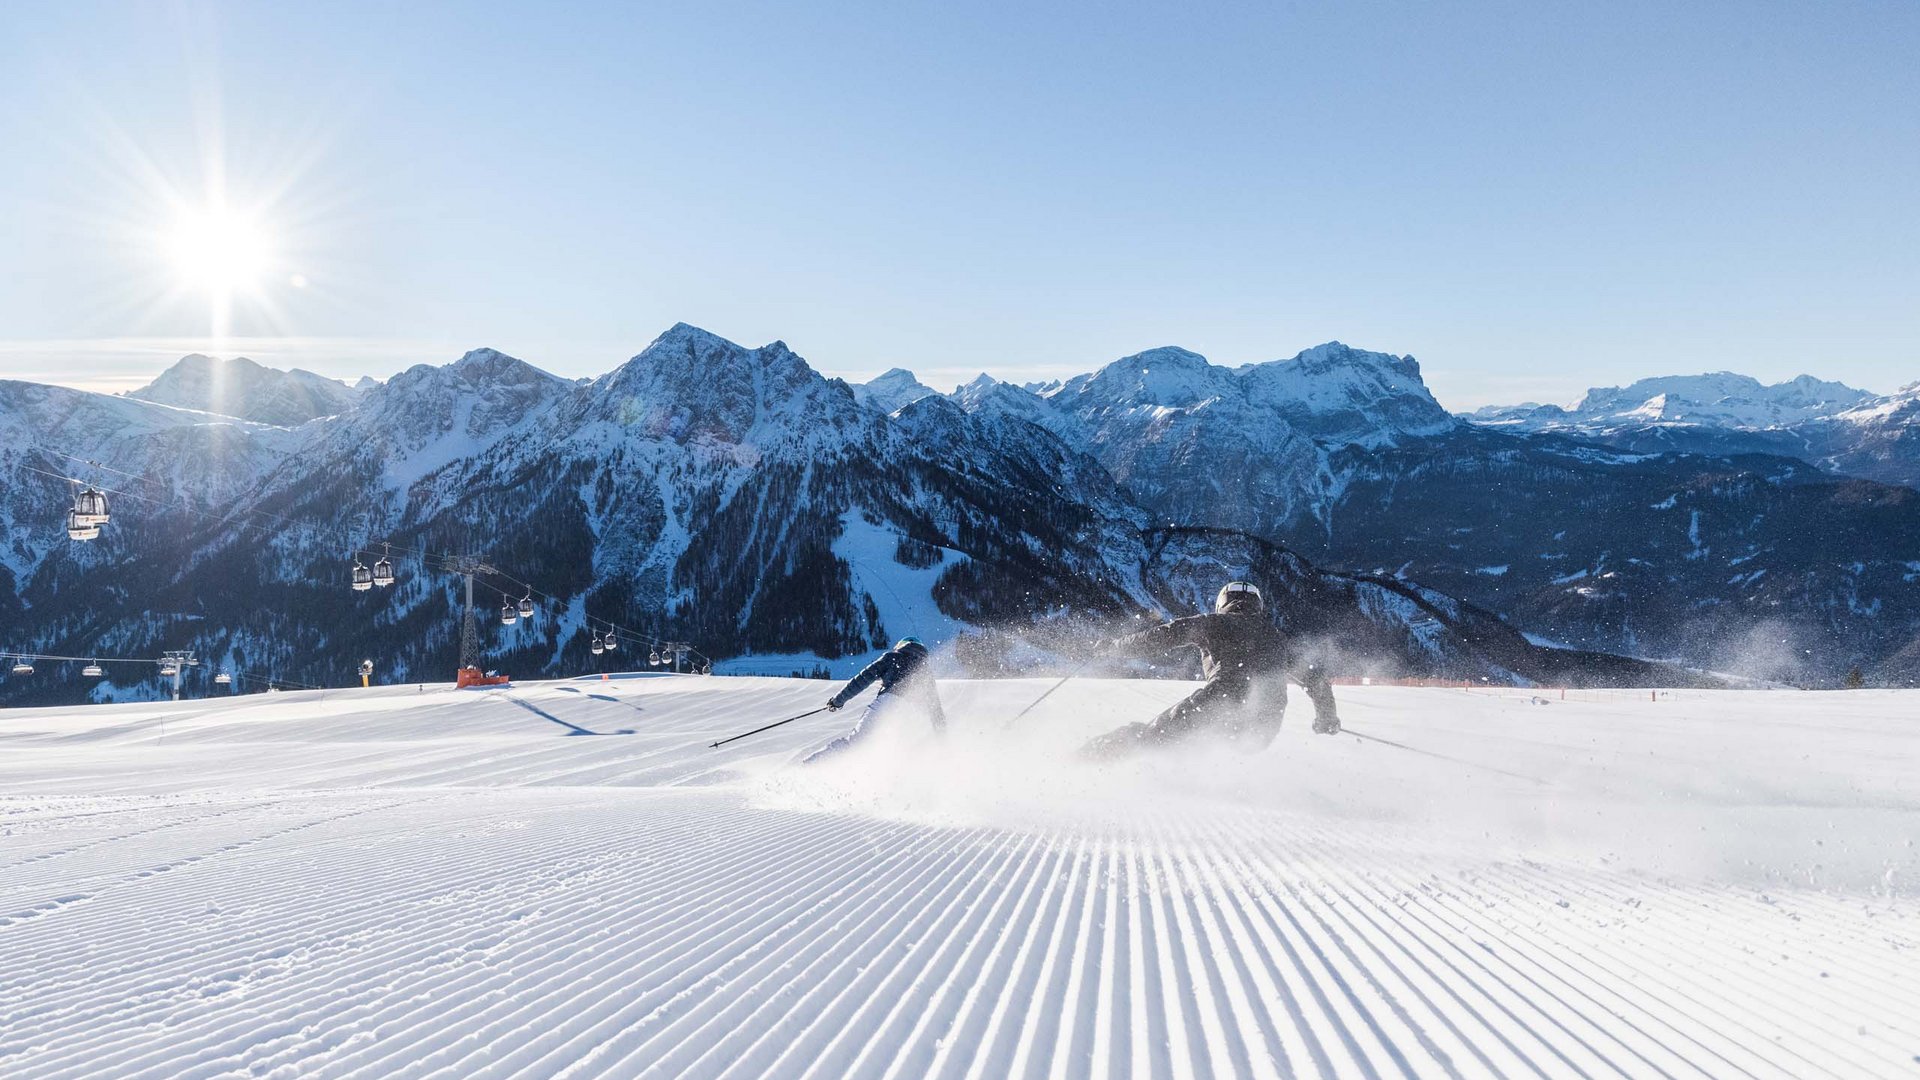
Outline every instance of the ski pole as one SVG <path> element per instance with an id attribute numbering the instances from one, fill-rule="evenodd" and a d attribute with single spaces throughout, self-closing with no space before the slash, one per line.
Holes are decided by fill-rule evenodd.
<path id="1" fill-rule="evenodd" d="M 1359 739 L 1378 743 L 1410 752 L 1453 763 L 1481 769 L 1505 776 L 1528 781 L 1541 786 L 1551 786 L 1547 781 L 1531 776 L 1468 760 L 1452 757 L 1390 740 L 1369 735 L 1355 731 L 1343 725 L 1341 729 L 1342 733 L 1351 735 Z"/>
<path id="2" fill-rule="evenodd" d="M 727 743 L 769 730 L 828 710 L 826 705 L 811 711 L 771 723 L 763 726 L 710 744 L 710 748 L 717 748 Z"/>
<path id="3" fill-rule="evenodd" d="M 1035 708 L 1055 692 L 1080 673 L 1088 664 L 1082 663 L 1060 679 L 1035 700 L 1016 714 L 1004 725 L 1003 730 L 1010 730 L 1017 721 Z"/>

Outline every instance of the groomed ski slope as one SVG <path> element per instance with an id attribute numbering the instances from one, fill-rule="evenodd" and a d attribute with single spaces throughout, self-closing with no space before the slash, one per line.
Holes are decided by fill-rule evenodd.
<path id="1" fill-rule="evenodd" d="M 400 687 L 0 714 L 0 1077 L 999 1076 L 1902 1076 L 1920 1074 L 1920 922 L 1914 909 L 1920 810 L 1920 693 L 1625 692 L 1538 698 L 1524 691 L 1339 688 L 1351 728 L 1459 761 L 1352 738 L 1311 736 L 1299 705 L 1275 747 L 1251 760 L 1206 750 L 1112 768 L 1073 763 L 1067 750 L 1085 735 L 1152 714 L 1188 684 L 1076 680 L 1003 735 L 1002 724 L 1051 682 L 943 682 L 957 731 L 941 746 L 903 730 L 828 770 L 789 764 L 847 721 L 827 714 L 713 751 L 708 741 L 818 705 L 829 685 L 796 679 L 668 678 L 524 684 L 502 692 Z"/>

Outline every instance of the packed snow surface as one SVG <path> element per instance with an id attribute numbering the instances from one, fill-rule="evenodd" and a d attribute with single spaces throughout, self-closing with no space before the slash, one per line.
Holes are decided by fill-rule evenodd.
<path id="1" fill-rule="evenodd" d="M 665 677 L 527 684 L 489 692 L 403 687 L 0 713 L 0 1072 L 10 1077 L 977 1076 L 1913 1076 L 1920 1056 L 1920 921 L 1915 914 L 1920 694 L 1891 692 L 1552 692 L 1339 687 L 1343 717 L 1359 736 L 1312 736 L 1298 706 L 1274 747 L 1248 758 L 1215 746 L 1109 767 L 1077 763 L 1070 748 L 1115 723 L 1148 718 L 1191 684 L 1076 679 L 1004 731 L 1053 681 L 941 682 L 955 728 L 942 745 L 903 725 L 828 768 L 792 764 L 849 722 L 827 713 L 713 750 L 708 742 L 819 705 L 829 684 L 786 679 Z"/>

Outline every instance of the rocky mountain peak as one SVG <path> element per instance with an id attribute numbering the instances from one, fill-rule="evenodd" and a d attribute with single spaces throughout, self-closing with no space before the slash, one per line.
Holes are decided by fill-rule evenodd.
<path id="1" fill-rule="evenodd" d="M 883 413 L 892 413 L 905 406 L 919 400 L 938 395 L 936 391 L 919 382 L 910 370 L 895 367 L 865 383 L 852 386 L 851 391 L 860 403 Z"/>
<path id="2" fill-rule="evenodd" d="M 956 388 L 951 396 L 970 412 L 976 409 L 982 401 L 994 394 L 1002 387 L 1017 389 L 983 372 L 968 382 Z M 1033 396 L 1029 391 L 1021 390 L 1020 392 Z"/>
<path id="3" fill-rule="evenodd" d="M 698 327 L 678 322 L 629 361 L 582 390 L 576 422 L 599 419 L 675 442 L 698 440 L 738 445 L 749 438 L 749 432 L 775 416 L 808 415 L 824 426 L 855 422 L 849 415 L 860 411 L 848 385 L 822 376 L 780 340 L 752 350 Z"/>
<path id="4" fill-rule="evenodd" d="M 469 351 L 447 368 L 469 384 L 482 385 L 530 386 L 564 382 L 564 380 L 525 361 L 491 348 L 477 348 Z"/>

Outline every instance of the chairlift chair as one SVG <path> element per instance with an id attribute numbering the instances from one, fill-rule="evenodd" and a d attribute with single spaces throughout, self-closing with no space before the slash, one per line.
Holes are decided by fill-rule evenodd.
<path id="1" fill-rule="evenodd" d="M 354 591 L 367 591 L 373 588 L 373 571 L 362 563 L 356 558 L 351 573 L 351 586 Z"/>
<path id="2" fill-rule="evenodd" d="M 221 672 L 215 675 L 214 682 L 218 685 L 230 685 L 232 682 L 232 676 L 226 672 Z"/>
<path id="3" fill-rule="evenodd" d="M 616 651 L 618 647 L 618 639 L 613 631 L 611 629 L 604 637 L 604 647 L 609 652 Z"/>
<path id="4" fill-rule="evenodd" d="M 596 631 L 592 636 L 590 648 L 593 655 L 599 655 L 603 653 L 605 648 L 600 637 Z"/>
<path id="5" fill-rule="evenodd" d="M 500 614 L 500 622 L 504 625 L 514 625 L 518 620 L 519 616 L 517 608 L 512 603 L 507 603 L 502 606 Z"/>
<path id="6" fill-rule="evenodd" d="M 648 661 L 650 665 L 657 666 L 661 663 L 661 654 L 656 650 L 652 650 L 649 654 Z"/>
<path id="7" fill-rule="evenodd" d="M 395 580 L 395 575 L 391 561 L 384 557 L 374 563 L 371 572 L 371 579 L 373 584 L 384 588 L 392 585 Z"/>
<path id="8" fill-rule="evenodd" d="M 12 674 L 16 676 L 26 675 L 30 675 L 34 673 L 34 668 L 32 664 L 23 659 L 18 661 L 11 667 Z"/>
<path id="9" fill-rule="evenodd" d="M 169 678 L 177 676 L 179 672 L 179 668 L 172 663 L 168 663 L 159 667 L 159 675 L 164 678 Z"/>
<path id="10" fill-rule="evenodd" d="M 535 612 L 535 606 L 529 594 L 518 602 L 518 613 L 520 618 L 525 619 L 531 619 Z"/>
<path id="11" fill-rule="evenodd" d="M 82 674 L 85 677 L 104 677 L 104 669 L 97 662 L 90 662 L 83 667 Z"/>

